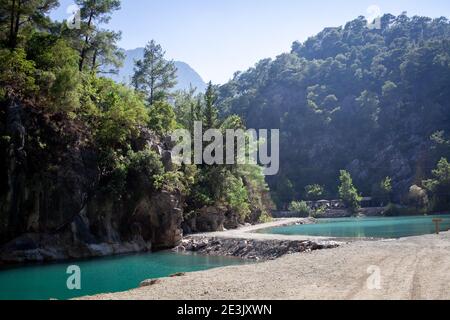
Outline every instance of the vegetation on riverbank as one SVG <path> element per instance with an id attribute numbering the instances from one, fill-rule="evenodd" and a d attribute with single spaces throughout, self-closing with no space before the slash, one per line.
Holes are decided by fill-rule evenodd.
<path id="1" fill-rule="evenodd" d="M 280 209 L 308 211 L 303 200 L 315 201 L 325 198 L 339 198 L 356 215 L 363 195 L 371 195 L 382 204 L 399 203 L 389 207 L 389 214 L 406 207 L 421 212 L 448 210 L 450 205 L 450 129 L 449 125 L 450 77 L 450 25 L 448 19 L 383 15 L 380 29 L 367 28 L 367 21 L 360 17 L 339 28 L 328 28 L 303 43 L 294 42 L 290 53 L 262 61 L 246 72 L 236 74 L 230 82 L 222 86 L 209 85 L 205 93 L 197 94 L 195 90 L 173 93 L 176 80 L 174 63 L 166 59 L 163 48 L 154 41 L 148 42 L 142 60 L 136 61 L 132 87 L 112 81 L 105 76 L 121 67 L 123 52 L 118 46 L 121 33 L 106 29 L 113 12 L 120 9 L 120 0 L 75 1 L 81 8 L 80 27 L 50 20 L 48 13 L 58 5 L 58 0 L 4 1 L 0 6 L 0 244 L 28 234 L 62 235 L 58 241 L 47 240 L 43 245 L 67 241 L 69 233 L 73 232 L 71 241 L 90 244 L 123 242 L 140 243 L 139 249 L 148 249 L 150 243 L 166 248 L 179 240 L 181 232 L 209 231 L 224 227 L 232 228 L 244 223 L 268 220 L 273 198 Z M 265 179 L 258 166 L 176 165 L 170 159 L 174 142 L 167 137 L 173 129 L 182 128 L 194 133 L 194 121 L 203 121 L 203 131 L 210 129 L 281 128 L 281 169 L 279 175 Z M 36 237 L 31 236 L 24 240 L 31 248 L 38 247 Z"/>
<path id="2" fill-rule="evenodd" d="M 90 233 L 112 242 L 123 241 L 125 236 L 132 238 L 142 233 L 145 241 L 161 242 L 163 247 L 178 237 L 164 235 L 164 241 L 154 240 L 174 227 L 168 221 L 173 221 L 180 228 L 183 220 L 195 218 L 198 212 L 212 207 L 222 215 L 232 216 L 236 224 L 267 219 L 271 201 L 261 169 L 256 166 L 178 166 L 171 162 L 170 150 L 174 142 L 167 137 L 175 128 L 191 129 L 193 121 L 204 121 L 206 130 L 213 127 L 222 129 L 245 128 L 238 116 L 220 117 L 216 108 L 216 88 L 211 84 L 205 94 L 178 93 L 174 96 L 172 90 L 176 83 L 174 63 L 166 59 L 162 48 L 152 40 L 148 43 L 143 60 L 136 61 L 132 87 L 116 83 L 105 76 L 121 67 L 124 52 L 117 46 L 122 34 L 105 28 L 116 10 L 120 9 L 120 0 L 75 1 L 81 9 L 80 27 L 49 19 L 49 12 L 59 5 L 57 0 L 7 1 L 0 1 L 0 177 L 0 244 L 26 233 L 41 232 L 58 233 L 79 218 L 83 241 L 94 242 L 99 240 L 88 239 Z M 159 216 L 146 219 L 138 217 L 144 206 L 157 207 L 150 198 L 167 192 L 175 197 L 165 210 L 168 214 L 174 210 L 180 210 L 185 216 L 179 222 L 176 213 L 167 219 Z M 67 213 L 58 214 L 65 205 Z"/>
<path id="3" fill-rule="evenodd" d="M 384 203 L 393 202 L 410 206 L 410 188 L 415 185 L 425 190 L 431 202 L 429 210 L 449 209 L 450 190 L 447 185 L 437 188 L 422 182 L 433 177 L 432 171 L 441 158 L 450 159 L 449 137 L 450 65 L 450 24 L 446 18 L 410 17 L 405 13 L 398 16 L 387 14 L 381 17 L 380 28 L 368 28 L 366 19 L 360 17 L 340 27 L 326 29 L 302 43 L 294 42 L 291 52 L 282 54 L 274 59 L 264 59 L 245 72 L 237 73 L 231 81 L 220 88 L 219 100 L 223 114 L 240 114 L 248 126 L 255 128 L 281 128 L 281 174 L 268 180 L 274 198 L 280 210 L 285 209 L 291 201 L 301 199 L 308 200 L 337 199 L 339 194 L 339 178 L 341 170 L 346 170 L 351 176 L 359 194 L 373 197 Z M 318 190 L 318 197 L 310 190 Z"/>

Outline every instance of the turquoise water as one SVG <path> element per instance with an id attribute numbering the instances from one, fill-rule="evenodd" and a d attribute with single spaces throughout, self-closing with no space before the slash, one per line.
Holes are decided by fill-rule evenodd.
<path id="1" fill-rule="evenodd" d="M 180 272 L 188 272 L 205 270 L 218 267 L 248 263 L 241 259 L 226 257 L 218 257 L 195 255 L 187 255 L 168 252 L 106 258 L 76 262 L 29 266 L 0 271 L 0 300 L 29 300 L 68 299 L 92 294 L 119 292 L 138 287 L 143 280 L 164 277 Z M 65 283 L 70 275 L 66 274 L 67 268 L 72 265 L 78 265 L 81 270 L 81 290 L 70 291 Z"/>
<path id="2" fill-rule="evenodd" d="M 331 219 L 319 219 L 317 224 L 292 226 L 280 227 L 262 230 L 259 232 L 264 233 L 288 235 L 302 235 L 332 237 L 365 238 L 397 238 L 422 235 L 435 233 L 435 225 L 432 220 L 437 217 L 443 219 L 441 226 L 441 231 L 446 231 L 450 230 L 450 215 L 441 215 L 439 216 L 425 216 L 403 217 L 386 218 L 382 217 L 372 218 L 353 218 Z"/>

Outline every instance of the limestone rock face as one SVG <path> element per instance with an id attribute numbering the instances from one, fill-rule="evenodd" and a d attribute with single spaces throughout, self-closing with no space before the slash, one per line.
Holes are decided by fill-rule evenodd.
<path id="1" fill-rule="evenodd" d="M 137 208 L 131 220 L 132 225 L 138 225 L 141 234 L 144 235 L 146 240 L 152 242 L 154 249 L 164 249 L 173 247 L 173 245 L 178 243 L 182 238 L 183 234 L 180 227 L 183 219 L 183 212 L 180 206 L 180 197 L 166 192 L 162 192 L 154 195 L 147 199 L 143 200 Z"/>
<path id="2" fill-rule="evenodd" d="M 193 217 L 186 219 L 183 224 L 183 230 L 185 234 L 190 234 L 194 233 L 207 232 L 222 231 L 224 230 L 225 214 L 225 210 L 215 207 L 205 207 L 195 213 Z"/>
<path id="3" fill-rule="evenodd" d="M 31 107 L 13 103 L 0 108 L 0 138 L 5 137 L 10 139 L 0 139 L 0 263 L 11 263 L 86 258 L 172 248 L 178 245 L 184 234 L 219 231 L 236 228 L 245 223 L 239 215 L 227 208 L 215 207 L 204 207 L 190 217 L 184 217 L 182 195 L 177 192 L 156 191 L 152 183 L 145 174 L 129 170 L 123 191 L 119 194 L 100 187 L 101 174 L 98 163 L 98 151 L 87 142 L 91 139 L 81 125 L 67 119 L 62 115 L 49 115 Z M 145 128 L 140 128 L 141 136 L 130 143 L 133 150 L 151 149 L 159 156 L 166 171 L 172 170 L 171 151 L 175 143 L 169 138 L 161 139 Z M 261 213 L 256 210 L 249 219 L 257 221 Z M 45 143 L 41 143 L 41 137 L 45 139 Z"/>
<path id="4" fill-rule="evenodd" d="M 68 123 L 58 116 L 50 117 L 30 108 L 24 108 L 19 104 L 15 103 L 7 106 L 6 113 L 0 115 L 0 136 L 9 136 L 9 141 L 2 141 L 0 146 L 0 262 L 9 263 L 33 261 L 48 261 L 65 259 L 93 257 L 144 251 L 172 247 L 178 244 L 182 237 L 181 225 L 183 217 L 180 195 L 154 191 L 145 179 L 137 174 L 128 180 L 125 193 L 121 195 L 101 191 L 98 185 L 99 176 L 96 152 L 83 142 L 86 138 L 80 128 L 64 128 L 64 137 L 60 128 Z M 143 129 L 141 137 L 133 143 L 136 148 L 148 147 L 159 152 L 160 156 L 167 154 L 166 145 L 151 133 Z M 36 136 L 45 136 L 48 141 L 46 145 L 39 145 Z"/>
<path id="5" fill-rule="evenodd" d="M 244 218 L 236 212 L 228 208 L 220 207 L 204 207 L 185 219 L 182 224 L 183 231 L 185 235 L 196 233 L 202 233 L 236 229 L 246 224 L 258 223 L 262 215 L 262 211 L 257 208 L 252 208 L 251 213 L 248 217 Z"/>

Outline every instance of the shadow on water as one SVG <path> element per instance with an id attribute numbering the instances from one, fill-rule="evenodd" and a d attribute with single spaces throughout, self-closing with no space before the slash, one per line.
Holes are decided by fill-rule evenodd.
<path id="1" fill-rule="evenodd" d="M 248 264 L 250 261 L 229 257 L 218 257 L 189 254 L 181 254 L 165 251 L 163 252 L 120 256 L 87 260 L 25 266 L 0 270 L 0 300 L 28 300 L 67 299 L 94 294 L 120 292 L 135 288 L 144 280 L 164 277 L 181 272 L 190 272 L 199 271 L 226 266 Z M 67 279 L 71 275 L 67 273 L 67 268 L 73 265 L 79 266 L 81 273 L 81 290 L 68 290 L 67 285 Z"/>

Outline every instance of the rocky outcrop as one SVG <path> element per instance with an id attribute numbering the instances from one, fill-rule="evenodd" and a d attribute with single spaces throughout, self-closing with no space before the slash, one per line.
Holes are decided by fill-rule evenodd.
<path id="1" fill-rule="evenodd" d="M 143 241 L 121 242 L 112 243 L 96 242 L 90 243 L 78 240 L 74 240 L 69 233 L 50 234 L 34 233 L 20 236 L 2 247 L 0 257 L 0 261 L 5 264 L 11 264 L 33 262 L 47 262 L 71 259 L 81 259 L 114 255 L 142 252 L 151 250 L 151 243 Z"/>
<path id="2" fill-rule="evenodd" d="M 65 259 L 93 257 L 170 248 L 176 245 L 182 238 L 181 224 L 183 216 L 180 194 L 156 191 L 143 176 L 136 171 L 127 178 L 125 192 L 118 194 L 106 191 L 99 186 L 100 175 L 96 152 L 86 141 L 90 140 L 82 126 L 59 115 L 48 115 L 30 107 L 24 108 L 16 102 L 2 108 L 0 132 L 0 177 L 0 262 L 9 263 L 35 261 L 49 261 Z M 138 151 L 147 146 L 156 151 L 163 160 L 168 151 L 166 144 L 150 133 L 142 129 L 141 137 L 132 143 Z M 171 163 L 166 159 L 165 167 L 170 167 Z"/>
<path id="3" fill-rule="evenodd" d="M 225 213 L 225 209 L 214 207 L 204 207 L 196 212 L 191 216 L 186 218 L 182 225 L 184 234 L 190 234 L 204 232 L 224 231 Z"/>
<path id="4" fill-rule="evenodd" d="M 262 213 L 257 209 L 253 210 L 249 217 L 244 220 L 239 214 L 232 210 L 221 207 L 205 207 L 199 210 L 198 210 L 191 215 L 185 218 L 182 224 L 183 231 L 185 235 L 200 233 L 220 231 L 236 229 L 248 223 L 258 223 Z"/>
<path id="5" fill-rule="evenodd" d="M 109 176 L 102 173 L 99 164 L 100 155 L 83 123 L 78 123 L 62 114 L 50 114 L 29 105 L 25 107 L 18 102 L 0 107 L 0 263 L 38 262 L 95 257 L 172 248 L 180 242 L 184 234 L 219 231 L 236 228 L 248 222 L 257 222 L 262 213 L 256 209 L 244 222 L 242 217 L 228 208 L 216 207 L 205 207 L 186 218 L 183 212 L 184 198 L 177 192 L 155 191 L 151 174 L 143 173 L 131 166 L 126 172 L 126 177 L 119 181 L 125 185 L 117 189 L 111 188 Z M 160 157 L 162 166 L 166 172 L 175 169 L 171 157 L 171 151 L 174 145 L 170 138 L 162 139 L 144 128 L 140 128 L 140 136 L 129 143 L 134 152 L 149 149 L 153 151 Z"/>
<path id="6" fill-rule="evenodd" d="M 186 237 L 174 251 L 179 252 L 193 252 L 201 254 L 217 256 L 230 256 L 253 260 L 273 260 L 287 254 L 307 252 L 324 249 L 334 248 L 338 246 L 336 243 L 330 242 L 317 243 L 313 241 L 294 241 L 272 240 L 260 240 L 217 238 L 199 237 Z"/>

